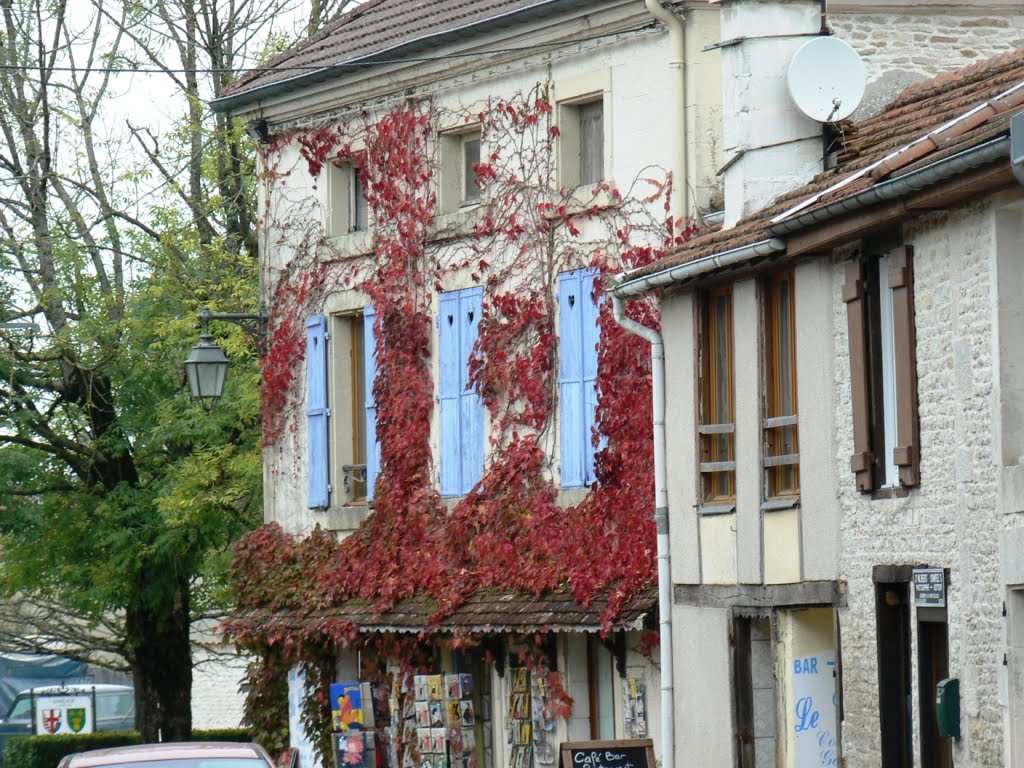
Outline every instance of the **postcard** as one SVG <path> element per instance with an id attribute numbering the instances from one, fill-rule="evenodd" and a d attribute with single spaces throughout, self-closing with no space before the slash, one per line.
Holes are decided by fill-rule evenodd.
<path id="1" fill-rule="evenodd" d="M 427 678 L 427 698 L 431 700 L 435 700 L 439 701 L 443 699 L 443 681 L 441 675 L 429 675 Z"/>
<path id="2" fill-rule="evenodd" d="M 430 721 L 429 704 L 425 701 L 417 701 L 415 704 L 415 719 L 417 727 L 430 727 Z"/>
<path id="3" fill-rule="evenodd" d="M 428 703 L 429 715 L 429 723 L 431 727 L 441 727 L 443 724 L 443 715 L 442 702 L 438 701 L 431 701 Z"/>
<path id="4" fill-rule="evenodd" d="M 465 727 L 472 727 L 475 723 L 475 718 L 472 700 L 464 700 L 460 702 L 461 723 Z"/>
<path id="5" fill-rule="evenodd" d="M 414 698 L 418 701 L 426 701 L 428 698 L 427 675 L 414 675 Z"/>
<path id="6" fill-rule="evenodd" d="M 461 676 L 457 674 L 444 675 L 445 698 L 452 700 L 462 699 L 463 695 L 461 683 Z"/>
<path id="7" fill-rule="evenodd" d="M 361 686 L 359 681 L 349 681 L 351 682 L 332 683 L 329 688 L 329 692 L 332 716 L 332 725 L 334 730 L 343 732 L 353 729 L 362 729 L 364 725 Z"/>
<path id="8" fill-rule="evenodd" d="M 446 751 L 446 735 L 445 728 L 430 728 L 431 752 L 444 754 Z"/>

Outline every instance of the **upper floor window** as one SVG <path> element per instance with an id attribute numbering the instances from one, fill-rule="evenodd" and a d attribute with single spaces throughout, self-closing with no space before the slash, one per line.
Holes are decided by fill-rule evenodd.
<path id="1" fill-rule="evenodd" d="M 594 465 L 594 436 L 596 405 L 597 349 L 599 337 L 598 318 L 599 308 L 594 299 L 596 271 L 591 269 L 581 269 L 559 274 L 559 317 L 560 370 L 559 374 L 560 406 L 561 485 L 565 488 L 589 486 L 596 480 Z"/>
<path id="2" fill-rule="evenodd" d="M 569 187 L 593 184 L 605 179 L 605 156 L 604 101 L 602 96 L 559 105 L 561 151 L 560 155 L 561 183 Z"/>
<path id="3" fill-rule="evenodd" d="M 729 286 L 708 290 L 701 298 L 701 313 L 699 330 L 700 422 L 698 429 L 700 437 L 700 470 L 702 485 L 702 500 L 705 504 L 732 503 L 735 499 L 735 454 L 733 333 L 732 320 L 732 294 Z"/>
<path id="4" fill-rule="evenodd" d="M 482 309 L 482 288 L 475 287 L 439 294 L 438 336 L 440 441 L 439 476 L 441 494 L 445 496 L 461 496 L 469 492 L 482 475 L 484 454 L 483 415 L 483 402 L 469 382 L 469 362 L 477 337 L 477 331 Z"/>
<path id="5" fill-rule="evenodd" d="M 916 486 L 919 482 L 920 468 L 917 397 L 916 348 L 913 297 L 912 247 L 902 246 L 848 265 L 842 296 L 847 305 L 854 446 L 851 464 L 858 490 L 863 492 L 895 486 Z"/>
<path id="6" fill-rule="evenodd" d="M 442 213 L 451 213 L 461 207 L 475 204 L 480 202 L 482 191 L 477 181 L 477 169 L 481 158 L 482 134 L 479 128 L 442 133 L 440 139 L 441 163 L 440 186 L 440 207 Z"/>
<path id="7" fill-rule="evenodd" d="M 764 444 L 765 490 L 766 498 L 796 496 L 799 492 L 799 462 L 797 425 L 796 354 L 795 337 L 793 272 L 787 271 L 770 276 L 764 283 L 764 341 L 763 345 L 764 395 Z"/>
<path id="8" fill-rule="evenodd" d="M 309 507 L 326 507 L 333 503 L 357 503 L 371 500 L 380 461 L 380 447 L 376 437 L 376 407 L 373 397 L 373 386 L 376 370 L 376 351 L 373 307 L 367 307 L 361 312 L 332 316 L 329 320 L 320 314 L 307 320 L 307 438 L 309 469 Z M 332 500 L 335 488 L 340 484 L 342 495 Z"/>
<path id="9" fill-rule="evenodd" d="M 329 236 L 338 236 L 367 230 L 369 215 L 360 170 L 354 163 L 346 162 L 339 165 L 328 164 L 327 170 L 328 204 L 327 229 Z"/>

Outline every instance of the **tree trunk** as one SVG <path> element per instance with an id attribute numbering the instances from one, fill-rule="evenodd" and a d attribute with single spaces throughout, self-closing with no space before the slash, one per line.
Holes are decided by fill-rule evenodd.
<path id="1" fill-rule="evenodd" d="M 132 661 L 136 708 L 136 725 L 145 743 L 190 740 L 192 727 L 191 707 L 192 660 L 191 655 L 188 583 L 180 583 L 166 599 L 143 605 L 132 605 L 126 612 L 126 632 L 133 656 Z"/>

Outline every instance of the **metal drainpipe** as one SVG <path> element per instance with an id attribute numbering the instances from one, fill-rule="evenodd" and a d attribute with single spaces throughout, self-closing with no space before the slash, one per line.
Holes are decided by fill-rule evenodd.
<path id="1" fill-rule="evenodd" d="M 645 0 L 646 9 L 657 20 L 665 25 L 669 33 L 670 58 L 668 62 L 672 76 L 670 82 L 670 106 L 672 118 L 672 171 L 674 183 L 673 208 L 672 212 L 675 219 L 685 218 L 689 213 L 688 144 L 686 133 L 685 66 L 685 41 L 683 20 L 661 5 L 659 0 Z"/>
<path id="2" fill-rule="evenodd" d="M 627 317 L 623 299 L 611 292 L 614 319 L 624 329 L 649 341 L 651 345 L 654 458 L 655 470 L 655 518 L 657 534 L 658 588 L 661 689 L 662 768 L 674 768 L 674 709 L 672 631 L 672 594 L 668 504 L 666 480 L 665 435 L 664 346 L 659 332 Z"/>

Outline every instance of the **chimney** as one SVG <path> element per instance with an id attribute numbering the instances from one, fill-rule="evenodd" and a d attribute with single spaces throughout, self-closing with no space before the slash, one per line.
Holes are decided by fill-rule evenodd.
<path id="1" fill-rule="evenodd" d="M 798 48 L 821 33 L 823 5 L 821 0 L 721 0 L 721 58 L 723 70 L 723 126 L 725 214 L 724 227 L 732 227 L 743 217 L 763 207 L 783 192 L 806 183 L 823 168 L 822 126 L 797 109 L 787 89 L 787 72 L 791 58 Z"/>

